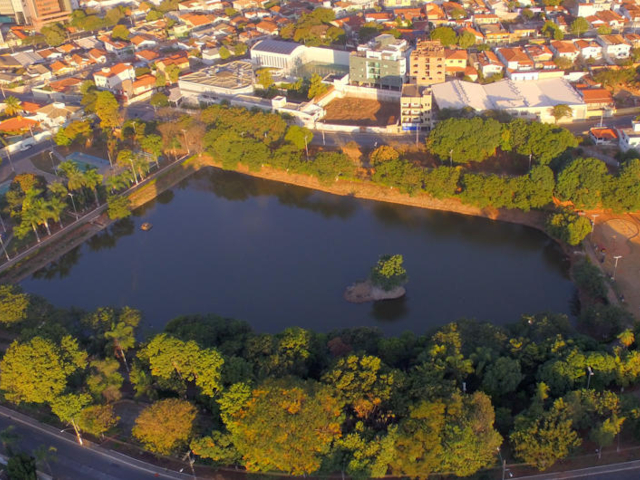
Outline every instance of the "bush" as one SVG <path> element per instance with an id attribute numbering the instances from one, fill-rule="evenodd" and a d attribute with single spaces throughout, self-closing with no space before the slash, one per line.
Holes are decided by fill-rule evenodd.
<path id="1" fill-rule="evenodd" d="M 405 284 L 408 280 L 407 273 L 403 266 L 403 255 L 382 255 L 377 264 L 372 270 L 370 278 L 373 284 L 387 291 L 392 290 Z"/>

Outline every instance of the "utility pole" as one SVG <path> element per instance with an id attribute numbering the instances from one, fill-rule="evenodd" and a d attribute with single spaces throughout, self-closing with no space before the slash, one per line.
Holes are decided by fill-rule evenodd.
<path id="1" fill-rule="evenodd" d="M 590 387 L 590 382 L 591 378 L 594 374 L 590 366 L 587 366 L 588 374 L 588 376 L 587 391 Z"/>
<path id="2" fill-rule="evenodd" d="M 79 219 L 74 199 L 74 195 L 70 192 L 68 192 L 68 194 L 71 198 L 74 211 L 76 217 L 76 221 Z"/>
<path id="3" fill-rule="evenodd" d="M 452 168 L 452 163 L 453 149 L 451 149 L 450 152 L 450 165 Z"/>

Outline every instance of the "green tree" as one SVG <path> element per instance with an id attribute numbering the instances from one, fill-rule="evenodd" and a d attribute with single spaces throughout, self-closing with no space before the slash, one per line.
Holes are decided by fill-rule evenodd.
<path id="1" fill-rule="evenodd" d="M 223 466 L 235 465 L 241 462 L 241 456 L 233 444 L 232 438 L 230 434 L 217 431 L 213 431 L 211 435 L 192 440 L 190 447 L 195 455 L 213 460 L 217 464 Z"/>
<path id="2" fill-rule="evenodd" d="M 341 412 L 342 406 L 338 400 L 332 396 L 329 388 L 309 382 L 291 381 L 275 381 L 269 380 L 252 391 L 249 399 L 242 404 L 225 402 L 221 405 L 222 414 L 235 446 L 242 456 L 245 468 L 249 471 L 279 471 L 298 475 L 309 474 L 318 470 L 323 456 L 327 454 L 333 441 L 340 436 Z"/>
<path id="3" fill-rule="evenodd" d="M 549 20 L 545 22 L 542 28 L 542 33 L 547 37 L 553 38 L 555 40 L 561 40 L 564 38 L 564 34 L 558 25 L 552 21 Z"/>
<path id="4" fill-rule="evenodd" d="M 120 39 L 121 40 L 127 41 L 129 39 L 130 35 L 130 31 L 123 25 L 119 24 L 120 25 L 117 25 L 112 29 L 111 34 L 112 39 L 116 40 Z"/>
<path id="5" fill-rule="evenodd" d="M 150 105 L 155 109 L 169 106 L 169 104 L 168 97 L 164 94 L 160 92 L 159 92 L 152 95 L 149 101 Z"/>
<path id="6" fill-rule="evenodd" d="M 484 119 L 477 117 L 471 119 L 457 118 L 452 118 L 439 122 L 429 135 L 427 145 L 428 150 L 438 156 L 443 161 L 452 159 L 455 163 L 466 163 L 471 161 L 480 162 L 494 155 L 502 140 L 502 125 L 494 119 Z"/>
<path id="7" fill-rule="evenodd" d="M 610 26 L 608 25 L 600 25 L 602 26 L 598 27 L 597 32 L 600 35 L 607 35 L 612 33 L 612 30 Z"/>
<path id="8" fill-rule="evenodd" d="M 458 45 L 460 48 L 467 49 L 475 45 L 476 41 L 476 39 L 475 35 L 468 31 L 464 31 L 457 39 Z"/>
<path id="9" fill-rule="evenodd" d="M 508 357 L 500 357 L 486 369 L 482 379 L 482 389 L 494 398 L 499 398 L 517 390 L 518 386 L 524 378 L 521 368 L 519 360 L 512 359 Z"/>
<path id="10" fill-rule="evenodd" d="M 86 382 L 88 389 L 97 401 L 105 400 L 109 402 L 119 401 L 122 395 L 120 390 L 124 381 L 123 376 L 118 372 L 119 364 L 116 360 L 110 359 L 103 360 L 93 360 L 90 364 L 92 373 L 87 377 Z"/>
<path id="11" fill-rule="evenodd" d="M 536 414 L 529 416 L 521 415 L 516 418 L 514 430 L 510 437 L 517 458 L 523 461 L 534 465 L 541 470 L 545 470 L 553 465 L 556 461 L 566 457 L 573 448 L 580 445 L 581 441 L 573 427 L 572 422 L 562 404 L 558 402 L 551 410 L 544 412 L 540 415 Z"/>
<path id="12" fill-rule="evenodd" d="M 181 71 L 179 66 L 178 65 L 172 64 L 168 66 L 167 66 L 165 70 L 165 73 L 166 77 L 171 84 L 175 83 L 178 81 L 179 77 Z"/>
<path id="13" fill-rule="evenodd" d="M 24 343 L 14 341 L 6 352 L 0 364 L 0 389 L 4 391 L 5 399 L 13 403 L 43 403 L 50 402 L 58 398 L 66 388 L 68 379 L 77 370 L 86 368 L 86 353 L 80 350 L 76 341 L 69 336 L 64 336 L 59 344 L 40 337 L 35 337 Z"/>
<path id="14" fill-rule="evenodd" d="M 287 132 L 284 138 L 288 142 L 295 146 L 299 150 L 304 150 L 313 139 L 313 132 L 305 127 L 301 127 L 296 125 L 292 125 L 288 127 Z"/>
<path id="15" fill-rule="evenodd" d="M 30 303 L 30 299 L 28 295 L 23 292 L 22 288 L 16 285 L 5 284 L 0 286 L 0 322 L 8 326 L 24 321 L 27 317 L 28 310 Z"/>
<path id="16" fill-rule="evenodd" d="M 337 180 L 341 177 L 346 178 L 352 178 L 355 174 L 356 168 L 352 161 L 344 154 L 336 152 L 321 152 L 316 156 L 314 160 L 304 164 L 300 171 L 317 177 L 320 183 L 327 184 Z"/>
<path id="17" fill-rule="evenodd" d="M 180 450 L 188 444 L 192 437 L 197 410 L 190 402 L 177 399 L 166 399 L 157 402 L 144 409 L 136 419 L 132 432 L 133 436 L 137 439 L 150 451 L 164 455 Z"/>
<path id="18" fill-rule="evenodd" d="M 590 27 L 589 23 L 582 17 L 577 17 L 571 24 L 570 29 L 571 33 L 579 37 L 585 33 L 589 31 Z"/>
<path id="19" fill-rule="evenodd" d="M 117 127 L 120 126 L 120 107 L 118 102 L 112 93 L 108 91 L 101 91 L 96 94 L 95 110 L 96 114 L 100 119 L 100 126 L 102 130 L 109 134 Z"/>
<path id="20" fill-rule="evenodd" d="M 201 390 L 204 395 L 211 396 L 221 387 L 220 383 L 222 366 L 224 362 L 222 357 L 215 349 L 201 349 L 195 341 L 184 342 L 163 333 L 154 337 L 145 347 L 142 354 L 149 361 L 151 372 L 154 376 L 165 379 L 169 379 L 176 375 L 181 381 L 193 381 Z"/>
<path id="21" fill-rule="evenodd" d="M 443 26 L 444 27 L 438 27 L 432 30 L 430 34 L 431 40 L 439 40 L 443 46 L 448 47 L 456 44 L 457 40 L 457 36 L 455 32 L 452 28 Z"/>
<path id="22" fill-rule="evenodd" d="M 103 176 L 99 174 L 95 168 L 90 168 L 85 171 L 83 175 L 83 185 L 93 192 L 96 203 L 96 207 L 100 205 L 98 193 L 98 189 L 102 184 Z"/>
<path id="23" fill-rule="evenodd" d="M 556 190 L 556 194 L 561 200 L 570 201 L 578 208 L 585 208 L 590 209 L 599 206 L 601 202 L 601 195 L 607 188 L 607 182 L 610 178 L 605 164 L 601 160 L 594 158 L 576 158 L 566 165 L 558 175 Z"/>
<path id="24" fill-rule="evenodd" d="M 83 409 L 77 418 L 79 428 L 88 433 L 95 436 L 101 436 L 112 429 L 118 424 L 120 417 L 116 416 L 112 405 L 92 405 Z"/>
<path id="25" fill-rule="evenodd" d="M 83 409 L 91 403 L 91 397 L 87 394 L 65 394 L 57 397 L 51 400 L 51 407 L 52 411 L 61 421 L 69 424 L 73 427 L 79 443 L 82 445 L 81 431 L 78 422 L 78 417 Z"/>
<path id="26" fill-rule="evenodd" d="M 400 160 L 400 154 L 393 147 L 386 145 L 382 145 L 371 152 L 369 158 L 371 165 L 375 166 L 379 165 L 388 161 L 396 160 Z"/>
<path id="27" fill-rule="evenodd" d="M 237 56 L 241 56 L 245 55 L 248 49 L 246 44 L 242 43 L 236 43 L 234 46 L 234 55 Z"/>
<path id="28" fill-rule="evenodd" d="M 591 225 L 588 219 L 583 216 L 568 212 L 562 212 L 550 216 L 547 221 L 546 228 L 548 233 L 553 237 L 557 238 L 570 245 L 577 245 L 591 232 Z"/>
<path id="29" fill-rule="evenodd" d="M 266 90 L 270 88 L 273 84 L 273 78 L 271 74 L 271 70 L 268 68 L 262 68 L 257 71 L 257 83 L 262 86 L 262 88 Z"/>
<path id="30" fill-rule="evenodd" d="M 572 272 L 573 278 L 580 290 L 593 299 L 606 298 L 607 294 L 607 288 L 605 284 L 601 270 L 596 266 L 586 260 L 574 265 Z"/>
<path id="31" fill-rule="evenodd" d="M 315 72 L 310 79 L 310 83 L 308 93 L 308 99 L 314 99 L 322 95 L 327 92 L 329 87 L 324 83 L 322 81 L 322 77 Z"/>
<path id="32" fill-rule="evenodd" d="M 131 214 L 131 208 L 129 199 L 125 196 L 113 195 L 109 195 L 107 199 L 108 208 L 107 213 L 110 219 L 117 220 L 129 217 Z"/>
<path id="33" fill-rule="evenodd" d="M 624 162 L 617 176 L 610 178 L 610 181 L 606 182 L 602 197 L 603 206 L 611 209 L 615 212 L 634 212 L 640 210 L 640 182 L 637 181 L 640 177 L 640 159 L 634 158 Z"/>
<path id="34" fill-rule="evenodd" d="M 44 37 L 44 39 L 49 46 L 55 47 L 59 46 L 65 42 L 67 38 L 67 32 L 63 26 L 58 23 L 46 25 L 39 31 Z"/>
<path id="35" fill-rule="evenodd" d="M 166 86 L 167 82 L 166 75 L 161 71 L 157 71 L 156 74 L 156 81 L 155 83 L 157 88 L 163 88 Z"/>
<path id="36" fill-rule="evenodd" d="M 408 282 L 408 277 L 406 271 L 403 266 L 403 255 L 382 255 L 373 269 L 370 275 L 370 279 L 374 285 L 379 287 L 386 291 L 390 291 L 403 285 Z"/>
<path id="37" fill-rule="evenodd" d="M 554 118 L 556 123 L 560 120 L 565 117 L 569 117 L 573 116 L 573 111 L 568 105 L 564 104 L 559 104 L 554 106 L 551 110 L 551 114 Z"/>
<path id="38" fill-rule="evenodd" d="M 38 476 L 37 475 L 36 463 L 35 458 L 25 453 L 20 453 L 9 456 L 6 466 L 6 472 L 10 480 L 37 480 Z"/>
<path id="39" fill-rule="evenodd" d="M 231 53 L 227 47 L 223 46 L 221 48 L 220 46 L 219 53 L 220 57 L 222 60 L 226 60 L 231 57 Z"/>

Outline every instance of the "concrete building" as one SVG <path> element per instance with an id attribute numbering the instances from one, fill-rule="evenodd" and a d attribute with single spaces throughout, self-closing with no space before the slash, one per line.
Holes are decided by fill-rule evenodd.
<path id="1" fill-rule="evenodd" d="M 367 44 L 358 46 L 357 51 L 351 53 L 349 67 L 350 83 L 355 85 L 386 89 L 401 90 L 405 78 L 408 50 L 408 43 L 404 40 L 398 40 L 390 34 L 381 34 Z"/>
<path id="2" fill-rule="evenodd" d="M 409 62 L 409 82 L 419 86 L 425 86 L 445 82 L 445 51 L 439 40 L 434 41 L 419 41 L 415 50 L 411 51 Z"/>
<path id="3" fill-rule="evenodd" d="M 400 113 L 401 130 L 405 131 L 430 131 L 432 124 L 432 95 L 431 88 L 414 84 L 404 84 L 402 90 L 400 104 L 401 108 Z"/>
<path id="4" fill-rule="evenodd" d="M 572 115 L 563 121 L 583 120 L 587 118 L 587 106 L 581 95 L 564 78 L 550 78 L 550 79 L 515 82 L 511 80 L 503 80 L 490 84 L 484 85 L 456 80 L 432 86 L 433 101 L 441 109 L 445 108 L 456 109 L 471 108 L 478 112 L 489 110 L 504 110 L 517 117 L 549 123 L 557 122 L 552 114 L 552 107 L 562 104 L 569 106 L 572 111 Z"/>
<path id="5" fill-rule="evenodd" d="M 192 104 L 207 103 L 215 103 L 221 99 L 241 95 L 249 95 L 254 92 L 253 81 L 253 69 L 251 63 L 244 61 L 235 61 L 219 66 L 211 66 L 180 77 L 178 83 L 182 97 Z"/>
<path id="6" fill-rule="evenodd" d="M 72 6 L 70 0 L 24 0 L 23 4 L 24 8 L 23 10 L 26 18 L 26 22 L 32 24 L 37 32 L 45 25 L 53 23 L 63 23 L 69 19 L 72 11 Z"/>
<path id="7" fill-rule="evenodd" d="M 302 63 L 302 57 L 305 53 L 306 47 L 297 43 L 270 39 L 266 39 L 258 42 L 252 47 L 250 53 L 251 61 L 258 67 L 276 68 L 281 70 L 286 74 L 300 67 Z"/>
<path id="8" fill-rule="evenodd" d="M 632 124 L 630 128 L 616 128 L 618 134 L 619 142 L 619 146 L 621 150 L 625 152 L 632 149 L 640 150 L 640 122 L 636 121 L 632 121 L 631 124 Z"/>

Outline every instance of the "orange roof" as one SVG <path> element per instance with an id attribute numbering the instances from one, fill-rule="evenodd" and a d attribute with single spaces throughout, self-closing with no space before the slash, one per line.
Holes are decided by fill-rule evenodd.
<path id="1" fill-rule="evenodd" d="M 0 131 L 9 132 L 16 132 L 26 130 L 39 124 L 37 121 L 18 116 L 0 122 Z"/>
<path id="2" fill-rule="evenodd" d="M 586 104 L 593 103 L 613 103 L 613 99 L 610 92 L 603 88 L 593 88 L 589 89 L 579 89 L 580 92 Z"/>
<path id="3" fill-rule="evenodd" d="M 466 50 L 461 49 L 455 50 L 449 49 L 445 49 L 445 59 L 448 60 L 465 60 L 465 62 L 468 58 L 468 54 Z"/>
<path id="4" fill-rule="evenodd" d="M 41 108 L 42 108 L 42 106 L 36 103 L 30 102 L 22 102 L 20 107 L 23 111 L 31 113 L 34 113 Z"/>
<path id="5" fill-rule="evenodd" d="M 149 74 L 145 74 L 140 77 L 140 78 L 133 82 L 133 87 L 134 89 L 146 86 L 155 86 L 156 80 L 154 76 Z"/>
<path id="6" fill-rule="evenodd" d="M 595 137 L 600 139 L 609 140 L 617 140 L 618 136 L 614 129 L 608 128 L 590 128 L 590 133 Z"/>
<path id="7" fill-rule="evenodd" d="M 63 69 L 68 67 L 64 62 L 57 60 L 50 65 L 50 67 L 53 72 L 57 72 Z"/>
<path id="8" fill-rule="evenodd" d="M 49 85 L 53 90 L 58 91 L 62 91 L 66 90 L 66 88 L 80 84 L 82 80 L 72 77 L 68 77 L 70 78 L 66 78 L 56 81 L 52 81 Z"/>
<path id="9" fill-rule="evenodd" d="M 140 57 L 148 61 L 151 61 L 157 58 L 158 58 L 159 54 L 154 51 L 148 50 L 143 50 L 136 53 L 136 56 Z"/>

